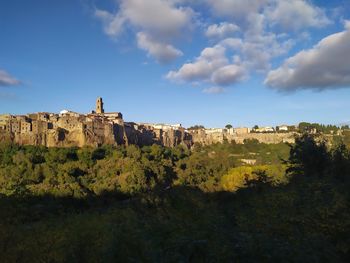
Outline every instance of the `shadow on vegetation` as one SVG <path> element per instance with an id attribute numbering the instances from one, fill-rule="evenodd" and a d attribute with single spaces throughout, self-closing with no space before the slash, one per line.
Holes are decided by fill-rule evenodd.
<path id="1" fill-rule="evenodd" d="M 115 188 L 108 190 L 113 180 L 108 180 L 103 191 L 95 190 L 94 180 L 99 177 L 97 171 L 109 164 L 110 159 L 104 160 L 109 149 L 99 150 L 87 156 L 81 151 L 68 157 L 72 162 L 84 159 L 89 167 L 79 167 L 83 172 L 71 170 L 77 167 L 66 164 L 66 151 L 60 165 L 59 153 L 54 153 L 55 160 L 51 160 L 52 153 L 30 155 L 34 163 L 43 164 L 42 155 L 49 166 L 55 165 L 64 171 L 59 177 L 73 171 L 68 178 L 71 186 L 79 182 L 95 193 L 84 192 L 84 195 L 59 196 L 56 188 L 65 193 L 66 180 L 58 185 L 56 176 L 43 179 L 31 178 L 40 182 L 40 191 L 32 186 L 32 181 L 15 181 L 20 190 L 14 191 L 13 185 L 0 180 L 0 184 L 12 193 L 0 195 L 0 262 L 7 262 L 348 262 L 350 254 L 350 152 L 342 145 L 329 152 L 323 142 L 315 142 L 314 138 L 302 137 L 291 147 L 287 173 L 289 183 L 275 185 L 263 169 L 254 171 L 255 175 L 245 182 L 245 187 L 233 192 L 222 191 L 215 187 L 208 188 L 207 180 L 213 184 L 217 181 L 210 176 L 212 171 L 226 173 L 225 162 L 220 162 L 220 168 L 207 162 L 209 169 L 194 165 L 203 162 L 203 149 L 191 155 L 181 150 L 172 153 L 158 147 L 148 148 L 140 152 L 136 147 L 111 153 L 118 160 L 124 165 L 130 165 L 124 160 L 136 159 L 147 172 L 140 174 L 136 181 L 131 180 L 126 184 L 135 184 L 134 188 Z M 3 155 L 2 160 L 12 166 L 9 156 L 20 166 L 28 160 L 17 153 L 17 148 L 13 153 Z M 149 188 L 136 188 L 138 184 L 149 186 L 150 181 L 139 181 L 142 176 L 156 176 L 156 184 Z M 83 177 L 94 173 L 93 181 L 87 183 L 73 179 Z M 46 186 L 45 180 L 50 180 L 52 194 L 40 194 Z M 121 166 L 117 165 L 111 178 L 116 177 Z M 32 189 L 31 193 L 23 190 L 24 183 Z M 132 172 L 140 173 L 135 167 L 132 161 Z M 168 176 L 170 172 L 172 183 L 168 183 Z M 119 173 L 129 173 L 129 168 Z M 197 177 L 194 181 L 186 177 Z M 37 171 L 34 164 L 31 171 Z M 195 158 L 192 165 L 190 157 Z M 101 184 L 106 182 L 99 178 Z M 103 173 L 104 178 L 110 175 Z M 200 177 L 201 172 L 207 175 Z"/>

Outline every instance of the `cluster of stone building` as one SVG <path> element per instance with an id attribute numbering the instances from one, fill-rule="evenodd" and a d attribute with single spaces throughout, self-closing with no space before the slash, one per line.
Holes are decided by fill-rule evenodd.
<path id="1" fill-rule="evenodd" d="M 277 132 L 274 130 L 260 130 L 252 129 L 245 127 L 238 128 L 229 128 L 199 129 L 189 130 L 188 132 L 191 134 L 193 142 L 197 142 L 205 145 L 214 143 L 227 141 L 230 142 L 234 141 L 237 143 L 243 143 L 247 140 L 257 140 L 262 143 L 279 143 L 284 142 L 293 143 L 295 139 L 295 133 L 289 131 L 281 132 Z"/>
<path id="2" fill-rule="evenodd" d="M 104 110 L 102 98 L 98 98 L 96 102 L 96 109 L 88 114 L 82 114 L 66 110 L 61 111 L 59 114 L 42 112 L 24 115 L 16 115 L 4 114 L 0 115 L 0 141 L 9 140 L 20 144 L 41 145 L 50 147 L 55 146 L 82 146 L 86 145 L 97 146 L 104 144 L 114 144 L 121 145 L 125 144 L 150 145 L 155 143 L 170 147 L 182 144 L 190 147 L 196 143 L 207 144 L 226 141 L 235 141 L 242 144 L 246 139 L 256 139 L 262 142 L 268 143 L 291 142 L 294 140 L 294 135 L 287 130 L 283 133 L 273 133 L 269 134 L 270 130 L 252 130 L 248 128 L 210 129 L 186 129 L 180 124 L 174 125 L 124 122 L 121 112 L 105 112 Z"/>
<path id="3" fill-rule="evenodd" d="M 122 143 L 123 137 L 122 129 L 116 133 L 116 129 L 123 124 L 122 114 L 118 112 L 105 114 L 101 114 L 101 112 L 94 112 L 85 115 L 70 111 L 64 110 L 58 114 L 42 112 L 23 115 L 12 115 L 6 114 L 0 115 L 0 139 L 8 139 L 21 144 L 29 144 L 51 146 L 58 146 L 73 145 L 82 146 L 88 144 L 94 144 L 113 143 L 115 140 Z"/>

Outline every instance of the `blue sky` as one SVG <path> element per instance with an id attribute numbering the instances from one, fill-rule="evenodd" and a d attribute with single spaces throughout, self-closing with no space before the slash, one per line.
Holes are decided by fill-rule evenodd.
<path id="1" fill-rule="evenodd" d="M 228 123 L 238 126 L 293 124 L 303 121 L 338 124 L 350 121 L 349 101 L 350 97 L 350 1 L 258 0 L 147 0 L 64 0 L 58 1 L 36 0 L 0 1 L 0 112 L 18 114 L 41 111 L 58 112 L 64 108 L 84 113 L 92 110 L 97 96 L 103 96 L 106 111 L 121 111 L 126 121 L 166 123 L 181 123 L 186 126 L 200 124 L 210 127 L 221 127 Z"/>

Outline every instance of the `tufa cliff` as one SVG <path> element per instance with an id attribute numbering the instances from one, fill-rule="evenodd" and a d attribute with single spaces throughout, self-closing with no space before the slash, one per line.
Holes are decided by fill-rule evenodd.
<path id="1" fill-rule="evenodd" d="M 250 133 L 249 128 L 225 129 L 201 129 L 187 130 L 180 125 L 148 124 L 144 123 L 124 122 L 121 112 L 105 112 L 102 98 L 98 98 L 96 102 L 96 109 L 87 115 L 65 110 L 58 114 L 52 113 L 42 112 L 23 115 L 14 115 L 6 114 L 0 115 L 0 141 L 9 141 L 24 145 L 41 145 L 49 147 L 91 146 L 96 147 L 104 144 L 119 145 L 135 144 L 140 146 L 147 145 L 158 144 L 169 147 L 174 147 L 180 144 L 190 147 L 196 143 L 205 144 L 228 141 L 234 141 L 237 143 L 243 143 L 247 139 L 255 139 L 260 142 L 269 143 L 290 142 L 294 141 L 294 133 L 274 133 L 266 134 Z"/>

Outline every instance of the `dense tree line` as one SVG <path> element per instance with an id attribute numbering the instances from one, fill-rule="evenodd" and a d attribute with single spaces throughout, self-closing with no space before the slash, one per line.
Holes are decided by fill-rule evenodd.
<path id="1" fill-rule="evenodd" d="M 299 122 L 298 128 L 301 133 L 310 132 L 311 132 L 314 130 L 319 133 L 329 134 L 333 134 L 332 133 L 336 134 L 337 131 L 341 129 L 349 129 L 349 126 L 347 125 L 341 127 L 334 125 L 327 125 L 316 123 L 301 122 L 300 124 Z"/>
<path id="2" fill-rule="evenodd" d="M 206 191 L 222 190 L 220 182 L 222 176 L 232 168 L 241 165 L 240 158 L 256 158 L 259 164 L 276 164 L 280 162 L 280 158 L 287 156 L 288 147 L 286 144 L 270 145 L 260 144 L 256 141 L 246 141 L 245 145 L 238 145 L 234 143 L 216 144 L 205 147 L 197 146 L 195 150 L 191 152 L 184 146 L 180 146 L 173 148 L 168 148 L 157 145 L 147 146 L 141 148 L 134 145 L 117 147 L 105 146 L 96 149 L 87 147 L 79 148 L 51 148 L 31 146 L 20 146 L 12 144 L 0 144 L 0 193 L 7 195 L 40 195 L 51 194 L 55 196 L 68 196 L 79 198 L 111 192 L 129 195 L 164 189 L 174 184 L 198 187 Z"/>
<path id="3" fill-rule="evenodd" d="M 141 148 L 134 146 L 125 147 L 75 148 L 53 148 L 21 146 L 6 144 L 0 145 L 0 262 L 7 262 L 215 262 L 347 262 L 350 256 L 350 150 L 342 143 L 329 148 L 329 144 L 304 134 L 292 145 L 267 145 L 248 140 L 242 145 L 231 143 L 217 144 L 203 147 L 199 145 L 192 151 L 180 146 L 172 149 L 155 145 Z M 258 164 L 242 166 L 241 158 L 255 158 Z"/>

